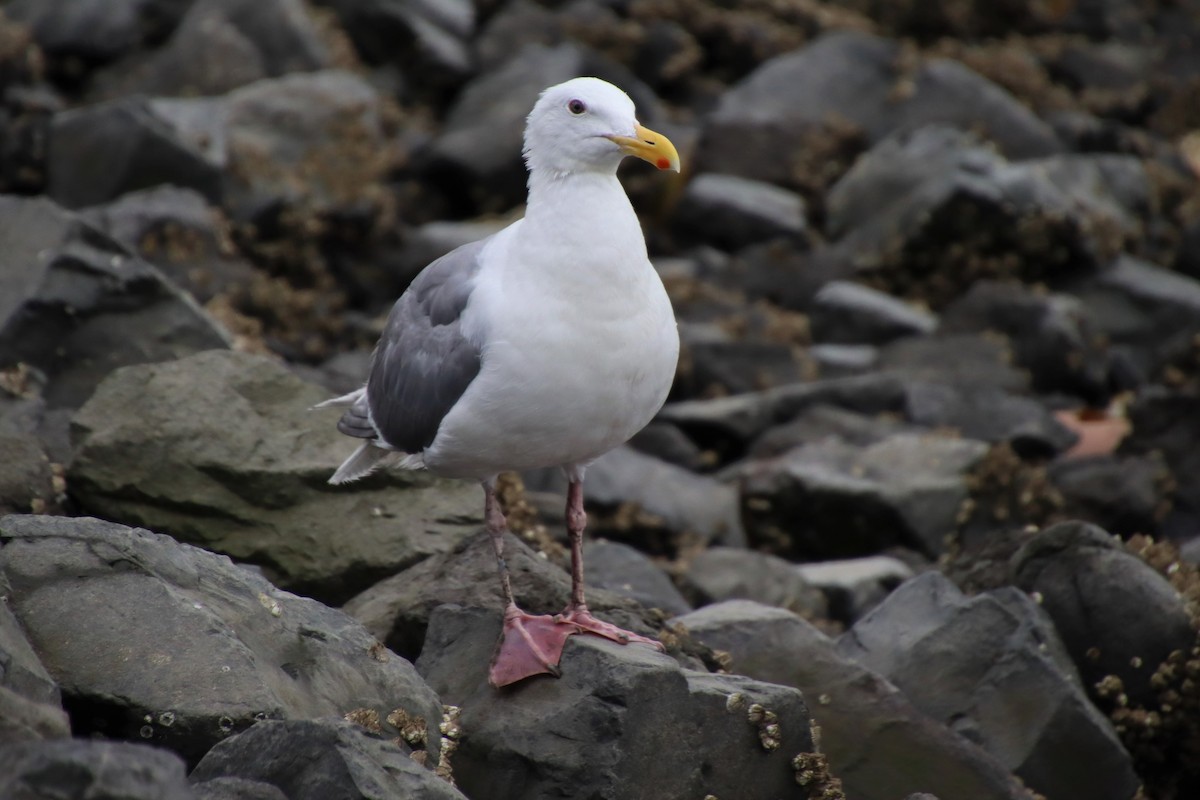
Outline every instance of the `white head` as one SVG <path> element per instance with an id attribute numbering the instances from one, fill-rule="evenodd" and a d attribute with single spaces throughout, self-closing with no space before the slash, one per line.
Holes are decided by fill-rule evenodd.
<path id="1" fill-rule="evenodd" d="M 530 172 L 565 174 L 584 172 L 615 173 L 617 166 L 627 154 L 649 161 L 660 169 L 679 170 L 678 153 L 667 138 L 641 126 L 636 120 L 634 104 L 627 94 L 611 84 L 596 78 L 581 77 L 545 89 L 527 119 L 524 140 L 524 156 Z"/>

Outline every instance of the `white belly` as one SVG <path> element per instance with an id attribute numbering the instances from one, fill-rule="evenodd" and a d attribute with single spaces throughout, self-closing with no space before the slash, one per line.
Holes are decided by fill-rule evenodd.
<path id="1" fill-rule="evenodd" d="M 647 275 L 620 293 L 583 300 L 559 286 L 522 289 L 521 302 L 490 308 L 492 327 L 485 346 L 482 371 L 440 427 L 437 437 L 424 454 L 424 464 L 436 473 L 457 477 L 482 479 L 502 471 L 585 464 L 623 443 L 649 422 L 664 402 L 674 379 L 679 347 L 677 329 L 668 298 L 657 276 L 646 264 Z"/>

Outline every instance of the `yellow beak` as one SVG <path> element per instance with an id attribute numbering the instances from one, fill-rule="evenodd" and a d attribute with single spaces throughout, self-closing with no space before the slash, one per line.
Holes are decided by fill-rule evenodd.
<path id="1" fill-rule="evenodd" d="M 680 162 L 676 148 L 668 138 L 639 124 L 635 128 L 635 135 L 631 137 L 612 135 L 607 138 L 619 145 L 622 152 L 636 157 L 655 165 L 660 170 L 680 171 Z"/>

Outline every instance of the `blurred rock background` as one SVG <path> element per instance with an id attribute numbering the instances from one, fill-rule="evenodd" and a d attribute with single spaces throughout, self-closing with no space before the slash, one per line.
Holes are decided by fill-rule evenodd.
<path id="1" fill-rule="evenodd" d="M 54 775 L 72 776 L 61 797 L 423 797 L 1005 798 L 1182 800 L 1200 795 L 1200 11 L 1196 0 L 742 0 L 6 0 L 0 16 L 0 513 L 0 750 L 0 797 L 47 792 Z M 335 491 L 323 481 L 353 446 L 308 406 L 359 385 L 389 306 L 428 261 L 521 215 L 523 120 L 541 88 L 584 73 L 616 82 L 636 100 L 642 122 L 671 136 L 684 160 L 678 177 L 630 162 L 621 172 L 677 311 L 684 348 L 673 396 L 655 423 L 589 471 L 592 606 L 621 624 L 663 637 L 669 655 L 574 638 L 563 674 L 495 694 L 483 682 L 501 607 L 471 485 L 390 473 Z M 561 476 L 550 470 L 506 482 L 519 600 L 553 612 L 565 601 Z"/>

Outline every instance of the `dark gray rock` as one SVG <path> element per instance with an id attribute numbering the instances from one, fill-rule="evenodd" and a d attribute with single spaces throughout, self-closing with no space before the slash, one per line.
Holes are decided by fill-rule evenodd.
<path id="1" fill-rule="evenodd" d="M 341 612 L 279 590 L 254 572 L 234 566 L 228 559 L 149 532 L 87 518 L 9 516 L 0 521 L 0 565 L 11 581 L 10 607 L 29 635 L 31 644 L 62 689 L 76 734 L 155 742 L 195 762 L 217 742 L 261 719 L 305 719 L 373 707 L 383 718 L 398 708 L 425 721 L 428 750 L 436 760 L 441 704 L 408 663 L 385 649 L 356 622 Z"/>
<path id="2" fill-rule="evenodd" d="M 709 330 L 685 322 L 680 324 L 681 358 L 687 367 L 677 381 L 676 390 L 686 395 L 701 395 L 714 392 L 741 393 L 760 390 L 798 382 L 803 379 L 806 371 L 805 363 L 795 347 L 785 343 L 744 339 L 733 339 L 725 335 L 713 336 Z"/>
<path id="3" fill-rule="evenodd" d="M 262 78 L 275 77 L 291 72 L 315 70 L 331 66 L 331 58 L 301 0 L 195 0 L 166 43 L 144 56 L 125 60 L 98 74 L 92 88 L 92 97 L 105 98 L 138 93 L 153 96 L 199 96 L 218 95 Z"/>
<path id="4" fill-rule="evenodd" d="M 1014 584 L 1036 596 L 1053 621 L 1086 686 L 1092 687 L 1108 674 L 1119 677 L 1130 704 L 1150 704 L 1157 695 L 1149 680 L 1159 665 L 1175 650 L 1189 651 L 1197 637 L 1179 592 L 1148 564 L 1127 551 L 1105 531 L 1087 523 L 1067 522 L 1045 529 L 1016 553 L 1010 562 Z"/>
<path id="5" fill-rule="evenodd" d="M 1094 405 L 1105 405 L 1112 390 L 1125 387 L 1114 386 L 1109 355 L 1104 347 L 1088 306 L 1077 298 L 1064 294 L 1036 292 L 1018 284 L 980 280 L 943 310 L 938 332 L 944 335 L 993 331 L 1007 336 L 1016 363 L 1030 372 L 1033 390 L 1043 393 L 1065 393 L 1075 395 Z"/>
<path id="6" fill-rule="evenodd" d="M 666 462 L 680 466 L 695 472 L 701 471 L 706 462 L 703 451 L 676 426 L 665 422 L 653 421 L 630 439 L 629 445 L 636 450 Z"/>
<path id="7" fill-rule="evenodd" d="M 530 45 L 510 56 L 504 66 L 475 78 L 464 87 L 448 112 L 442 132 L 419 157 L 418 170 L 429 179 L 447 184 L 438 188 L 455 203 L 495 212 L 503 211 L 524 200 L 526 192 L 526 173 L 521 156 L 524 121 L 542 89 L 580 75 L 593 75 L 616 83 L 636 101 L 640 122 L 652 127 L 659 114 L 654 94 L 624 68 L 576 44 L 566 43 L 553 47 Z"/>
<path id="8" fill-rule="evenodd" d="M 940 573 L 928 572 L 904 583 L 838 640 L 838 652 L 893 682 L 917 708 L 983 747 L 1023 779 L 1028 787 L 1048 797 L 1081 797 L 1130 800 L 1141 782 L 1109 721 L 1090 702 L 1050 619 L 1025 595 L 1011 587 L 968 598 Z"/>
<path id="9" fill-rule="evenodd" d="M 56 506 L 55 476 L 43 444 L 35 433 L 27 430 L 6 430 L 0 423 L 0 452 L 5 455 L 0 461 L 0 514 L 16 512 L 43 511 Z"/>
<path id="10" fill-rule="evenodd" d="M 334 12 L 362 58 L 372 65 L 396 65 L 403 73 L 421 77 L 412 81 L 411 90 L 422 95 L 435 97 L 458 86 L 470 73 L 473 66 L 469 43 L 475 28 L 475 6 L 467 0 L 318 0 L 317 4 L 329 8 Z"/>
<path id="11" fill-rule="evenodd" d="M 1194 445 L 1200 438 L 1200 398 L 1193 393 L 1154 386 L 1139 392 L 1128 408 L 1127 414 L 1132 430 L 1120 445 L 1118 454 L 1160 456 L 1169 470 L 1173 483 L 1169 496 L 1172 505 L 1169 513 L 1161 522 L 1161 531 L 1167 535 L 1190 536 L 1200 522 L 1200 449 Z"/>
<path id="12" fill-rule="evenodd" d="M 866 414 L 902 411 L 905 401 L 905 386 L 896 376 L 872 374 L 791 384 L 762 391 L 706 400 L 688 400 L 667 404 L 660 412 L 658 418 L 676 425 L 695 441 L 726 459 L 739 457 L 753 440 L 771 427 L 788 422 L 804 410 L 819 405 L 833 406 Z"/>
<path id="13" fill-rule="evenodd" d="M 1115 344 L 1121 345 L 1140 375 L 1153 377 L 1180 354 L 1191 352 L 1194 337 L 1200 332 L 1200 280 L 1149 263 L 1130 256 L 1121 256 L 1106 269 L 1072 286 L 1070 290 L 1088 307 L 1097 330 Z"/>
<path id="14" fill-rule="evenodd" d="M 675 587 L 668 575 L 648 557 L 631 546 L 618 542 L 599 540 L 587 542 L 584 549 L 588 584 L 629 598 L 649 609 L 660 609 L 673 616 L 691 611 L 691 606 Z"/>
<path id="15" fill-rule="evenodd" d="M 745 539 L 738 511 L 737 490 L 708 476 L 697 475 L 680 467 L 641 453 L 627 446 L 622 446 L 602 456 L 588 467 L 585 485 L 585 501 L 600 512 L 590 523 L 590 529 L 597 533 L 608 531 L 603 515 L 631 506 L 651 516 L 655 523 L 649 527 L 674 533 L 690 532 L 706 542 L 717 541 L 730 544 L 741 544 Z M 525 474 L 526 487 L 533 491 L 552 491 L 564 496 L 567 486 L 566 478 L 558 467 Z"/>
<path id="16" fill-rule="evenodd" d="M 910 422 L 926 427 L 954 429 L 965 437 L 991 443 L 1008 442 L 1018 455 L 1027 458 L 1048 458 L 1065 451 L 1077 441 L 1077 435 L 1057 420 L 1049 410 L 1036 400 L 989 387 L 977 388 L 968 385 L 962 388 L 944 384 L 914 382 L 909 385 L 906 415 Z"/>
<path id="17" fill-rule="evenodd" d="M 0 570 L 0 750 L 6 744 L 31 739 L 69 737 L 70 731 L 69 722 L 61 706 L 61 696 L 58 686 L 48 673 L 26 638 L 26 634 L 8 606 L 12 598 L 12 589 L 5 574 Z"/>
<path id="18" fill-rule="evenodd" d="M 900 296 L 919 298 L 937 309 L 981 278 L 1021 279 L 1063 286 L 1068 280 L 1095 273 L 1121 250 L 1128 215 L 1110 213 L 1116 204 L 1079 200 L 1080 186 L 1041 162 L 1009 162 L 971 137 L 957 135 L 937 126 L 894 135 L 863 156 L 831 194 L 840 199 L 834 230 L 844 231 L 831 251 L 849 265 L 857 276 Z"/>
<path id="19" fill-rule="evenodd" d="M 914 433 L 919 431 L 888 414 L 874 415 L 860 414 L 834 406 L 814 405 L 801 411 L 789 422 L 770 428 L 755 440 L 748 452 L 749 457 L 759 459 L 775 457 L 804 444 L 828 438 L 836 438 L 855 445 L 863 446 L 875 443 L 899 433 Z"/>
<path id="20" fill-rule="evenodd" d="M 504 605 L 495 556 L 489 537 L 482 533 L 464 541 L 451 552 L 433 556 L 371 587 L 346 603 L 344 609 L 395 652 L 414 660 L 422 653 L 431 614 L 438 605 L 453 603 L 468 607 L 495 610 L 497 625 Z M 505 536 L 504 555 L 510 571 L 512 587 L 518 605 L 533 614 L 557 613 L 565 609 L 570 593 L 570 577 L 566 570 L 549 562 L 512 534 Z M 642 635 L 655 636 L 658 625 L 649 623 L 647 612 L 636 603 L 614 592 L 590 588 L 586 591 L 588 606 L 597 617 Z M 485 667 L 499 635 L 498 627 L 482 658 Z"/>
<path id="21" fill-rule="evenodd" d="M 247 262 L 235 256 L 229 226 L 222 214 L 194 190 L 165 185 L 125 194 L 110 203 L 81 210 L 80 216 L 162 271 L 170 280 L 203 302 L 236 286 L 248 284 L 255 274 L 254 268 Z"/>
<path id="22" fill-rule="evenodd" d="M 852 624 L 884 599 L 898 586 L 913 576 L 913 568 L 896 557 L 879 555 L 860 558 L 813 562 L 796 565 L 797 572 L 812 586 L 820 590 L 826 596 L 829 617 L 847 625 Z"/>
<path id="23" fill-rule="evenodd" d="M 397 264 L 398 272 L 397 278 L 406 286 L 418 273 L 435 260 L 458 247 L 485 238 L 505 228 L 506 222 L 490 219 L 461 221 L 435 221 L 419 226 L 406 237 L 403 251 Z"/>
<path id="24" fill-rule="evenodd" d="M 743 519 L 750 540 L 760 546 L 804 559 L 841 558 L 871 554 L 892 545 L 902 545 L 933 556 L 943 551 L 945 538 L 957 529 L 957 518 L 968 495 L 967 474 L 989 452 L 986 443 L 967 439 L 901 434 L 860 448 L 834 438 L 800 446 L 777 458 L 743 463 L 738 470 L 742 496 Z"/>
<path id="25" fill-rule="evenodd" d="M 257 723 L 245 731 L 220 742 L 209 751 L 191 773 L 188 780 L 199 786 L 217 779 L 235 777 L 275 787 L 290 800 L 324 800 L 328 798 L 372 800 L 387 797 L 421 800 L 466 800 L 462 794 L 412 759 L 413 751 L 398 738 L 376 735 L 357 724 L 339 719 L 315 719 L 311 720 L 270 720 Z M 430 725 L 436 732 L 440 717 Z"/>
<path id="26" fill-rule="evenodd" d="M 931 791 L 944 798 L 980 800 L 1029 798 L 1004 766 L 985 751 L 922 714 L 888 681 L 837 652 L 834 642 L 811 625 L 788 611 L 741 600 L 709 606 L 673 620 L 685 627 L 693 638 L 730 655 L 730 669 L 737 674 L 799 688 L 808 699 L 814 724 L 820 727 L 821 751 L 829 756 L 831 771 L 842 780 L 847 796 L 864 800 L 891 800 L 914 791 Z"/>
<path id="27" fill-rule="evenodd" d="M 825 378 L 844 377 L 863 374 L 873 369 L 878 360 L 878 348 L 870 345 L 815 344 L 807 350 L 820 370 L 820 375 Z"/>
<path id="28" fill-rule="evenodd" d="M 223 170 L 228 163 L 220 139 L 205 143 L 181 130 L 163 105 L 142 97 L 133 96 L 67 110 L 54 115 L 47 144 L 47 195 L 69 209 L 107 202 L 126 192 L 163 184 L 192 188 L 214 203 L 222 197 Z M 209 125 L 218 126 L 221 107 L 218 101 L 207 99 L 188 101 L 203 109 Z"/>
<path id="29" fill-rule="evenodd" d="M 762 180 L 777 179 L 781 167 L 798 159 L 806 138 L 836 116 L 865 132 L 870 141 L 877 142 L 896 130 L 914 129 L 926 123 L 942 122 L 980 128 L 1006 154 L 1017 159 L 1051 155 L 1063 149 L 1050 129 L 1005 91 L 954 60 L 929 59 L 904 76 L 898 74 L 899 43 L 861 33 L 841 31 L 825 34 L 806 46 L 766 62 L 724 94 L 707 123 L 698 160 L 705 170 L 735 174 Z M 898 78 L 905 79 L 911 90 L 898 100 L 894 89 Z"/>
<path id="30" fill-rule="evenodd" d="M 180 357 L 197 351 L 230 346 L 231 338 L 188 296 L 170 283 L 155 269 L 83 221 L 45 199 L 0 198 L 0 364 L 11 365 L 23 362 L 42 371 L 50 380 L 43 395 L 49 408 L 80 405 L 105 375 L 119 366 Z"/>
<path id="31" fill-rule="evenodd" d="M 158 748 L 129 743 L 68 739 L 52 742 L 27 742 L 0 747 L 0 796 L 8 798 L 89 798 L 121 800 L 194 800 L 195 796 L 186 783 L 183 761 L 174 754 Z"/>
<path id="32" fill-rule="evenodd" d="M 731 251 L 759 241 L 782 237 L 803 246 L 809 238 L 803 199 L 796 193 L 767 183 L 730 175 L 706 173 L 696 177 L 687 184 L 675 210 L 675 224 L 685 236 Z"/>
<path id="33" fill-rule="evenodd" d="M 74 0 L 14 0 L 5 6 L 5 15 L 9 18 L 29 25 L 40 47 L 56 57 L 76 57 L 92 61 L 110 60 L 128 51 L 147 39 L 160 38 L 175 26 L 193 0 Z"/>
<path id="34" fill-rule="evenodd" d="M 797 566 L 781 558 L 757 551 L 715 546 L 704 551 L 691 560 L 683 577 L 684 585 L 695 595 L 698 606 L 734 599 L 745 599 L 789 610 L 807 619 L 817 619 L 827 616 L 827 606 L 824 595 L 804 578 Z"/>
<path id="35" fill-rule="evenodd" d="M 1029 386 L 1029 374 L 1013 366 L 1011 349 L 1006 342 L 982 335 L 962 334 L 940 335 L 899 339 L 881 348 L 878 364 L 879 369 L 904 377 L 909 381 L 924 382 L 977 389 L 993 388 L 1016 393 L 1025 393 Z"/>
<path id="36" fill-rule="evenodd" d="M 461 707 L 462 741 L 454 760 L 454 777 L 467 796 L 501 799 L 560 796 L 605 798 L 652 797 L 668 800 L 703 797 L 776 798 L 796 792 L 791 760 L 797 753 L 813 751 L 808 709 L 799 691 L 744 678 L 682 669 L 668 657 L 642 645 L 624 646 L 591 636 L 571 636 L 562 655 L 562 678 L 537 677 L 498 693 L 486 683 L 487 660 L 500 628 L 500 612 L 443 605 L 434 613 L 420 670 L 445 698 Z"/>
<path id="37" fill-rule="evenodd" d="M 192 790 L 197 800 L 290 800 L 283 792 L 271 784 L 247 779 L 222 777 L 192 784 Z"/>
<path id="38" fill-rule="evenodd" d="M 880 291 L 849 282 L 835 281 L 824 286 L 815 296 L 809 315 L 814 340 L 824 343 L 859 344 L 884 344 L 899 337 L 932 333 L 937 326 L 937 318 L 929 313 Z"/>
<path id="39" fill-rule="evenodd" d="M 79 452 L 67 475 L 72 494 L 86 511 L 111 519 L 144 526 L 266 568 L 279 584 L 340 603 L 361 586 L 449 548 L 475 530 L 483 499 L 477 487 L 412 471 L 386 471 L 351 486 L 330 487 L 326 480 L 355 446 L 335 430 L 335 417 L 307 409 L 326 398 L 324 391 L 295 377 L 283 365 L 263 357 L 229 351 L 212 351 L 179 361 L 116 371 L 73 419 Z"/>
<path id="40" fill-rule="evenodd" d="M 1128 537 L 1138 533 L 1153 535 L 1157 533 L 1168 499 L 1169 474 L 1161 460 L 1147 456 L 1127 456 L 1103 455 L 1082 458 L 1060 459 L 1049 465 L 1047 477 L 1063 498 L 1063 516 L 1093 523 L 1121 537 Z"/>

